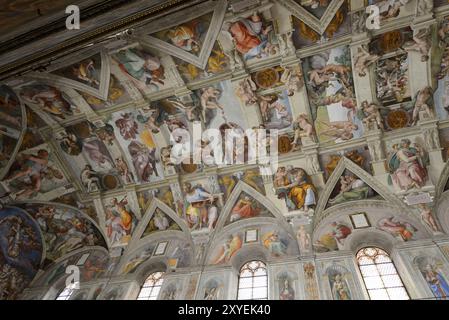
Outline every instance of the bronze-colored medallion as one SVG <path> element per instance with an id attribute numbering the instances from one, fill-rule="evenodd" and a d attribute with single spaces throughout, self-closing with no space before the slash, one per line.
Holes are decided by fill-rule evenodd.
<path id="1" fill-rule="evenodd" d="M 85 139 L 90 137 L 91 135 L 91 129 L 88 122 L 84 121 L 83 121 L 72 126 L 73 130 L 75 131 L 77 136 L 81 139 Z"/>
<path id="2" fill-rule="evenodd" d="M 409 122 L 409 117 L 406 111 L 398 109 L 399 110 L 393 110 L 388 113 L 387 118 L 387 125 L 392 129 L 397 129 L 407 127 L 407 126 Z"/>
<path id="3" fill-rule="evenodd" d="M 260 88 L 267 89 L 271 88 L 277 84 L 279 80 L 279 74 L 277 70 L 273 68 L 269 68 L 256 72 L 254 77 L 256 83 Z"/>
<path id="4" fill-rule="evenodd" d="M 188 173 L 192 173 L 196 171 L 198 167 L 197 164 L 191 163 L 181 163 L 181 166 L 184 172 Z"/>
<path id="5" fill-rule="evenodd" d="M 285 154 L 291 151 L 292 150 L 292 146 L 291 141 L 288 135 L 283 135 L 278 138 L 278 152 L 281 154 Z"/>
<path id="6" fill-rule="evenodd" d="M 111 190 L 116 189 L 119 185 L 119 183 L 116 176 L 112 175 L 104 175 L 102 179 L 103 185 L 107 190 Z"/>
<path id="7" fill-rule="evenodd" d="M 384 53 L 386 53 L 398 50 L 403 44 L 404 40 L 403 34 L 399 31 L 395 30 L 397 31 L 391 31 L 381 35 L 380 40 L 380 46 Z"/>

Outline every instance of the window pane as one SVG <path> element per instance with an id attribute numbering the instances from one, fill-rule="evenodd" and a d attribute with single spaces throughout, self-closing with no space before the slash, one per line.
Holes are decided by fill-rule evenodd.
<path id="1" fill-rule="evenodd" d="M 153 296 L 157 297 L 160 291 L 161 287 L 154 287 L 152 293 L 151 291 L 151 296 Z"/>
<path id="2" fill-rule="evenodd" d="M 382 263 L 391 262 L 391 260 L 388 256 L 381 254 L 383 255 L 380 255 L 376 256 L 375 261 L 377 263 Z"/>
<path id="3" fill-rule="evenodd" d="M 254 276 L 259 276 L 266 275 L 266 269 L 264 268 L 259 268 L 254 272 Z"/>
<path id="4" fill-rule="evenodd" d="M 262 276 L 260 277 L 255 277 L 254 279 L 253 286 L 256 287 L 267 286 L 267 276 Z"/>
<path id="5" fill-rule="evenodd" d="M 248 288 L 252 287 L 253 283 L 253 279 L 252 277 L 250 278 L 240 278 L 239 287 L 242 288 Z"/>
<path id="6" fill-rule="evenodd" d="M 381 275 L 388 275 L 395 274 L 397 273 L 395 268 L 393 264 L 391 263 L 381 263 L 383 264 L 378 264 L 377 267 Z"/>
<path id="7" fill-rule="evenodd" d="M 374 263 L 374 262 L 371 258 L 364 256 L 359 258 L 358 259 L 359 265 L 375 264 Z"/>
<path id="8" fill-rule="evenodd" d="M 151 274 L 150 274 L 145 281 L 143 286 L 142 287 L 138 297 L 137 300 L 155 300 L 157 297 L 164 279 L 162 277 L 164 273 L 160 272 L 156 272 Z"/>
<path id="9" fill-rule="evenodd" d="M 139 295 L 142 296 L 149 296 L 151 292 L 151 288 L 152 290 L 151 286 L 150 288 L 142 288 L 142 290 L 141 290 Z"/>
<path id="10" fill-rule="evenodd" d="M 157 286 L 161 286 L 163 282 L 163 281 L 162 277 L 161 279 L 159 279 L 155 282 L 154 283 L 155 287 L 157 284 Z"/>
<path id="11" fill-rule="evenodd" d="M 369 289 L 378 289 L 383 287 L 383 284 L 380 277 L 376 276 L 374 277 L 366 277 L 365 280 L 366 288 Z"/>
<path id="12" fill-rule="evenodd" d="M 402 286 L 402 283 L 398 275 L 388 275 L 386 276 L 382 276 L 382 279 L 385 285 L 385 287 L 398 287 Z"/>
<path id="13" fill-rule="evenodd" d="M 372 257 L 378 253 L 377 248 L 364 248 L 366 249 L 362 249 L 365 255 L 371 257 Z"/>
<path id="14" fill-rule="evenodd" d="M 268 281 L 266 269 L 266 265 L 260 261 L 251 261 L 244 264 L 240 270 L 238 297 L 239 300 L 254 299 L 267 299 L 268 293 L 268 289 L 267 287 Z"/>
<path id="15" fill-rule="evenodd" d="M 248 263 L 249 268 L 253 270 L 257 269 L 260 265 L 259 261 L 252 261 Z"/>
<path id="16" fill-rule="evenodd" d="M 246 289 L 239 289 L 238 298 L 239 299 L 251 299 L 252 297 L 252 288 L 248 288 Z"/>
<path id="17" fill-rule="evenodd" d="M 398 287 L 396 288 L 388 288 L 387 291 L 390 297 L 390 299 L 395 300 L 408 300 L 409 298 L 409 297 L 406 291 L 403 287 Z"/>
<path id="18" fill-rule="evenodd" d="M 256 299 L 266 298 L 267 296 L 267 287 L 261 287 L 257 288 L 254 288 L 253 293 L 253 298 Z"/>
<path id="19" fill-rule="evenodd" d="M 378 276 L 379 274 L 379 273 L 375 265 L 367 265 L 363 266 L 360 266 L 360 268 L 362 275 L 366 277 L 369 276 Z"/>
<path id="20" fill-rule="evenodd" d="M 389 300 L 389 297 L 386 290 L 384 289 L 377 289 L 375 290 L 369 290 L 369 294 L 371 299 L 374 300 Z"/>
<path id="21" fill-rule="evenodd" d="M 408 295 L 405 288 L 389 255 L 383 249 L 372 247 L 361 249 L 356 256 L 365 284 L 371 300 L 409 299 Z"/>
<path id="22" fill-rule="evenodd" d="M 242 270 L 240 274 L 240 277 L 250 277 L 254 274 L 253 273 L 251 270 L 247 269 L 243 270 Z"/>

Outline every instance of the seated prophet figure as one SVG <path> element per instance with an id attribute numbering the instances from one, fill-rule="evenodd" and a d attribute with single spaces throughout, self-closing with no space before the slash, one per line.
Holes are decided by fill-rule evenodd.
<path id="1" fill-rule="evenodd" d="M 194 20 L 192 22 L 177 26 L 169 30 L 166 35 L 172 44 L 179 48 L 192 53 L 197 54 L 201 49 L 201 43 L 200 38 L 204 31 L 204 24 L 198 21 Z"/>
<path id="2" fill-rule="evenodd" d="M 297 209 L 302 209 L 307 212 L 311 206 L 316 205 L 316 189 L 314 185 L 310 182 L 310 179 L 307 174 L 303 169 L 299 168 L 295 168 L 290 171 L 290 178 L 289 176 L 290 184 L 283 186 L 289 190 L 287 197 L 292 201 L 290 202 L 287 201 L 287 205 L 293 205 L 290 209 L 296 210 Z"/>
<path id="3" fill-rule="evenodd" d="M 123 197 L 119 202 L 117 198 L 113 198 L 111 201 L 111 206 L 115 208 L 115 210 L 119 213 L 121 220 L 121 225 L 126 234 L 126 235 L 130 235 L 133 227 L 133 216 L 132 212 L 128 209 L 128 203 L 127 196 Z"/>
<path id="4" fill-rule="evenodd" d="M 192 183 L 184 182 L 184 187 L 186 206 L 186 219 L 188 224 L 191 229 L 200 229 L 207 226 L 211 230 L 214 228 L 215 224 L 218 219 L 218 209 L 215 203 L 215 199 L 214 195 L 208 192 L 200 185 L 192 186 Z"/>
<path id="5" fill-rule="evenodd" d="M 234 41 L 236 49 L 239 53 L 243 55 L 244 59 L 248 60 L 256 57 L 259 58 L 267 56 L 267 52 L 266 48 L 269 47 L 268 33 L 272 30 L 272 26 L 267 26 L 265 27 L 261 16 L 255 13 L 247 18 L 243 18 L 231 24 L 229 31 Z"/>
<path id="6" fill-rule="evenodd" d="M 164 69 L 158 57 L 147 54 L 138 52 L 135 48 L 119 51 L 114 57 L 117 61 L 120 68 L 128 78 L 141 88 L 142 86 L 151 84 L 156 86 L 163 85 L 165 77 L 164 73 Z"/>
<path id="7" fill-rule="evenodd" d="M 415 143 L 412 147 L 410 139 L 402 139 L 399 147 L 397 144 L 393 145 L 393 151 L 388 162 L 390 171 L 389 184 L 395 183 L 401 190 L 408 190 L 412 188 L 421 188 L 425 185 L 428 178 L 428 173 L 426 167 L 429 164 L 428 155 L 421 146 Z"/>
<path id="8" fill-rule="evenodd" d="M 329 204 L 334 205 L 345 202 L 350 201 L 366 199 L 369 195 L 370 189 L 363 181 L 353 176 L 342 176 L 340 179 L 341 186 L 340 193 L 334 198 L 329 200 Z"/>

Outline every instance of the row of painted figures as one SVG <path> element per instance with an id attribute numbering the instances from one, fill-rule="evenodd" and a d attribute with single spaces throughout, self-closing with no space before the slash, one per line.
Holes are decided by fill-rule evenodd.
<path id="1" fill-rule="evenodd" d="M 402 189 L 420 188 L 426 184 L 428 175 L 426 167 L 428 163 L 425 153 L 419 145 L 411 146 L 410 140 L 403 139 L 400 146 L 394 145 L 394 151 L 390 157 L 389 163 L 391 171 L 391 180 Z M 318 193 L 309 176 L 303 168 L 279 167 L 274 179 L 275 194 L 280 198 L 285 199 L 288 210 L 302 210 L 306 213 L 317 204 Z M 219 202 L 220 194 L 207 191 L 204 186 L 185 183 L 184 190 L 186 205 L 176 207 L 171 199 L 168 203 L 185 218 L 188 225 L 193 229 L 200 229 L 204 227 L 213 229 L 218 218 L 219 212 L 223 204 Z M 7 183 L 11 185 L 16 179 L 29 178 L 29 182 L 25 182 L 25 187 L 21 189 L 15 194 L 17 198 L 39 191 L 42 175 L 48 168 L 48 153 L 42 149 L 37 154 L 28 156 L 15 172 L 9 176 Z M 329 206 L 353 200 L 361 200 L 375 196 L 372 189 L 363 181 L 350 172 L 342 175 L 328 203 Z M 254 205 L 249 205 L 255 200 L 247 195 L 241 197 L 234 207 L 230 222 L 259 215 L 261 211 L 260 209 L 253 209 Z M 89 183 L 97 183 L 98 179 L 90 166 L 81 172 L 82 177 L 88 171 L 89 177 L 82 178 L 90 188 Z M 253 182 L 245 177 L 245 182 L 251 183 L 257 191 L 264 193 L 264 187 L 261 181 Z M 131 229 L 130 220 L 134 219 L 132 214 L 128 214 L 123 225 L 125 226 L 124 232 L 129 234 Z M 119 213 L 126 207 L 125 198 L 121 201 L 114 200 L 122 209 L 118 209 Z M 114 215 L 106 214 L 107 221 L 117 219 Z M 223 185 L 223 191 L 229 195 L 230 186 Z"/>
<path id="2" fill-rule="evenodd" d="M 330 289 L 330 298 L 334 300 L 352 300 L 354 298 L 350 284 L 351 274 L 342 266 L 336 264 L 327 270 L 326 275 Z M 447 299 L 449 296 L 449 286 L 438 265 L 427 263 L 420 270 L 422 276 L 427 283 L 429 288 L 436 299 Z M 278 295 L 275 299 L 284 300 L 293 300 L 298 299 L 297 286 L 297 281 L 289 272 L 284 272 L 277 276 L 276 281 L 277 291 Z M 220 300 L 225 299 L 226 292 L 225 291 L 226 286 L 222 280 L 213 278 L 207 281 L 203 288 L 203 300 Z M 312 263 L 308 263 L 303 266 L 306 280 L 305 292 L 308 299 L 318 299 L 315 281 L 315 267 Z M 181 298 L 182 288 L 170 282 L 162 291 L 158 298 L 162 300 L 173 300 Z M 111 288 L 103 298 L 109 300 L 116 300 L 122 298 L 123 292 L 120 288 Z M 311 281 L 314 285 L 306 285 Z"/>
<path id="3" fill-rule="evenodd" d="M 17 285 L 25 282 L 33 275 L 25 276 L 24 271 L 34 273 L 41 262 L 40 252 L 44 240 L 46 247 L 46 265 L 72 251 L 85 246 L 105 245 L 100 234 L 91 222 L 69 207 L 62 207 L 44 204 L 38 206 L 27 204 L 22 208 L 32 215 L 33 220 L 21 210 L 13 208 L 2 211 L 1 228 L 5 228 L 2 253 L 3 269 L 14 267 L 22 275 L 12 283 L 6 282 L 5 286 Z M 259 243 L 274 257 L 282 257 L 291 252 L 291 242 L 284 232 L 276 230 L 264 229 Z M 383 217 L 377 223 L 378 228 L 400 238 L 404 241 L 412 239 L 418 230 L 408 221 L 395 217 Z M 324 248 L 328 250 L 336 250 L 353 231 L 343 222 L 334 222 L 330 233 L 323 235 L 314 245 L 315 249 Z M 222 246 L 218 246 L 211 259 L 211 263 L 216 264 L 227 262 L 244 246 L 241 233 L 237 232 L 229 236 L 229 239 L 224 240 Z M 260 212 L 264 212 L 265 209 L 256 203 L 250 201 L 249 196 L 244 196 L 238 200 L 231 216 L 245 214 L 251 216 Z M 123 228 L 131 225 L 130 214 L 126 208 L 126 199 L 119 201 L 115 198 L 111 202 L 121 216 Z M 299 227 L 297 236 L 300 249 L 305 254 L 310 247 L 310 237 L 303 227 Z M 428 281 L 437 282 L 434 286 L 441 293 L 444 287 L 439 287 L 434 267 L 430 268 L 427 263 L 422 271 Z M 30 263 L 35 265 L 34 269 L 29 269 Z M 343 279 L 335 277 L 336 283 Z M 430 223 L 436 224 L 431 218 Z M 44 238 L 40 239 L 42 231 Z M 124 225 L 127 221 L 128 225 Z"/>

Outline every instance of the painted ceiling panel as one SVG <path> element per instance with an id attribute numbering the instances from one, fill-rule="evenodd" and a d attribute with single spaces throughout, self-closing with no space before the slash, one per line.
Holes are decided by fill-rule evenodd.
<path id="1" fill-rule="evenodd" d="M 364 8 L 349 0 L 315 1 L 197 1 L 195 6 L 137 25 L 131 34 L 103 38 L 101 42 L 56 59 L 43 69 L 10 78 L 0 92 L 0 201 L 27 211 L 42 230 L 45 263 L 38 266 L 49 271 L 38 283 L 47 285 L 60 279 L 64 264 L 81 258 L 84 251 L 92 253 L 82 275 L 92 280 L 114 274 L 135 274 L 156 262 L 174 268 L 236 265 L 252 255 L 274 262 L 310 254 L 330 254 L 351 249 L 351 244 L 368 231 L 399 244 L 440 235 L 445 223 L 437 224 L 433 212 L 439 197 L 447 188 L 449 136 L 448 18 L 433 20 L 425 8 L 411 6 L 413 1 L 388 1 L 392 5 L 384 9 L 381 2 L 366 2 L 381 6 L 380 28 L 369 38 L 363 23 Z M 31 22 L 35 7 L 50 8 L 49 1 L 4 3 L 5 26 Z M 265 152 L 278 151 L 276 162 L 250 162 L 251 143 L 256 136 L 275 144 L 258 148 Z M 105 297 L 126 294 L 123 286 L 103 292 Z M 207 148 L 230 137 L 241 144 L 219 144 L 212 152 Z M 404 18 L 411 23 L 417 18 L 428 23 L 404 28 Z M 2 265 L 9 265 L 9 252 L 2 252 Z M 343 272 L 345 267 L 329 266 L 330 273 Z M 56 11 L 67 4 L 61 0 L 50 7 Z M 365 218 L 363 229 L 353 221 Z M 13 223 L 5 216 L 0 216 L 0 223 Z M 449 17 L 449 8 L 442 7 L 440 13 Z M 25 7 L 23 17 L 13 12 Z M 200 139 L 186 146 L 201 131 Z M 94 268 L 102 269 L 101 274 L 93 275 Z M 42 49 L 52 44 L 43 39 Z M 103 15 L 96 27 L 108 19 Z M 205 161 L 220 158 L 224 163 Z M 190 160 L 202 158 L 198 164 Z"/>

